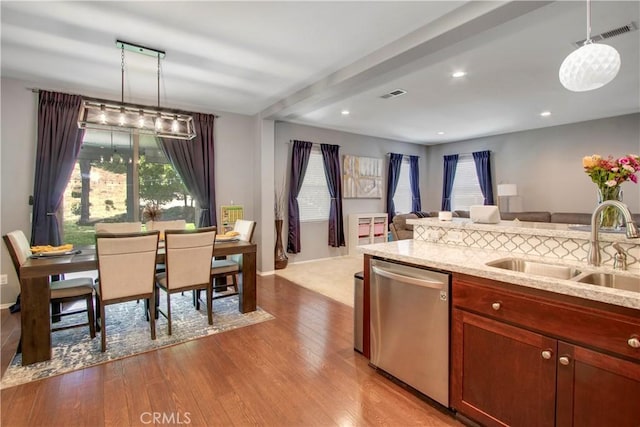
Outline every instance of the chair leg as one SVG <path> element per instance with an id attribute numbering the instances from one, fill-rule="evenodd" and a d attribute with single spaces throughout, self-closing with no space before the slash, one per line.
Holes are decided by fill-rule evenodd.
<path id="1" fill-rule="evenodd" d="M 90 331 L 90 335 L 92 339 L 95 338 L 96 333 L 95 320 L 95 316 L 93 300 L 93 295 L 89 294 L 86 300 L 86 301 L 88 316 L 89 327 Z"/>
<path id="2" fill-rule="evenodd" d="M 171 312 L 170 293 L 168 289 L 167 290 L 167 312 L 168 330 L 168 334 L 172 336 L 172 323 Z"/>
<path id="3" fill-rule="evenodd" d="M 210 282 L 206 289 L 207 304 L 207 308 L 208 324 L 211 325 L 213 324 L 212 314 L 213 304 L 213 287 L 212 282 Z"/>
<path id="4" fill-rule="evenodd" d="M 104 321 L 105 317 L 105 309 L 104 304 L 100 303 L 100 307 L 101 329 L 101 351 L 104 352 L 106 351 L 106 326 Z"/>
<path id="5" fill-rule="evenodd" d="M 194 290 L 193 293 L 193 303 L 196 309 L 196 310 L 200 310 L 200 290 Z"/>
<path id="6" fill-rule="evenodd" d="M 233 274 L 232 275 L 232 287 L 233 287 L 235 292 L 237 293 L 238 291 L 238 275 L 239 274 L 235 273 Z"/>
<path id="7" fill-rule="evenodd" d="M 150 304 L 150 313 L 149 317 L 150 317 L 151 339 L 154 340 L 156 339 L 156 331 L 155 327 L 156 313 L 156 308 L 155 304 Z M 155 302 L 155 297 L 157 293 L 157 290 L 154 286 L 152 298 Z"/>
<path id="8" fill-rule="evenodd" d="M 102 325 L 101 316 L 101 302 L 97 294 L 96 293 L 95 304 L 95 311 L 96 315 L 95 324 L 95 328 L 96 332 L 100 332 L 101 330 L 101 323 Z"/>

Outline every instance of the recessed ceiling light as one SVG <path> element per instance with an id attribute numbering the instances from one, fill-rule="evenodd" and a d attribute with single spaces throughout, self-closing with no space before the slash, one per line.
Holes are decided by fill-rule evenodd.
<path id="1" fill-rule="evenodd" d="M 463 71 L 457 71 L 451 74 L 453 75 L 450 75 L 454 78 L 459 78 L 465 76 L 467 73 Z"/>
<path id="2" fill-rule="evenodd" d="M 545 117 L 547 117 L 551 115 L 551 112 L 549 111 L 544 111 L 540 113 L 540 116 Z"/>
<path id="3" fill-rule="evenodd" d="M 342 110 L 341 113 L 341 114 L 345 116 L 350 114 L 350 111 L 345 109 L 346 110 Z"/>
<path id="4" fill-rule="evenodd" d="M 441 131 L 437 132 L 437 135 L 443 135 L 446 133 L 444 131 Z"/>

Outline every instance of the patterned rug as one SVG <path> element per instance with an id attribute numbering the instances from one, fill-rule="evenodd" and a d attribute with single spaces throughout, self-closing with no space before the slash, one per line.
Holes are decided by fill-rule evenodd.
<path id="1" fill-rule="evenodd" d="M 52 360 L 21 367 L 21 353 L 15 356 L 0 382 L 0 389 L 6 388 L 88 367 L 164 347 L 273 319 L 274 317 L 260 308 L 253 312 L 242 314 L 238 312 L 238 296 L 233 296 L 215 300 L 213 307 L 213 325 L 208 325 L 205 305 L 201 304 L 200 311 L 196 311 L 192 303 L 191 292 L 185 292 L 183 296 L 179 293 L 171 295 L 172 319 L 172 336 L 168 335 L 166 318 L 160 315 L 156 322 L 156 340 L 151 340 L 149 325 L 145 318 L 143 301 L 109 305 L 105 307 L 106 313 L 107 348 L 105 354 L 100 351 L 100 333 L 94 339 L 90 338 L 88 328 L 75 328 L 52 333 Z M 80 323 L 86 319 L 86 313 L 63 317 L 63 322 L 79 323 L 77 316 L 81 316 Z M 165 294 L 161 293 L 160 307 L 166 312 Z"/>

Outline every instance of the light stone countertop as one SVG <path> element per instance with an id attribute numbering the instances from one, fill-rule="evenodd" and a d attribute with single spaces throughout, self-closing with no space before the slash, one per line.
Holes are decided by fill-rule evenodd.
<path id="1" fill-rule="evenodd" d="M 473 223 L 469 218 L 454 218 L 450 221 L 441 221 L 436 218 L 429 218 L 407 219 L 406 222 L 413 225 L 421 225 L 429 227 L 439 227 L 451 229 L 458 229 L 473 230 L 528 235 L 581 239 L 588 240 L 590 237 L 590 226 L 586 225 L 519 221 L 501 221 L 496 224 Z M 613 232 L 600 230 L 599 237 L 599 241 L 616 242 L 630 242 L 626 238 L 623 227 L 623 230 Z"/>
<path id="2" fill-rule="evenodd" d="M 406 262 L 411 264 L 471 275 L 538 289 L 631 308 L 639 310 L 640 316 L 640 292 L 622 290 L 593 285 L 567 280 L 553 278 L 486 266 L 487 262 L 510 257 L 515 258 L 576 267 L 583 272 L 597 272 L 614 273 L 637 278 L 640 282 L 640 271 L 615 271 L 609 267 L 596 267 L 581 263 L 521 255 L 512 255 L 508 253 L 474 248 L 452 246 L 408 239 L 404 240 L 360 246 L 358 248 L 359 252 L 375 256 Z"/>

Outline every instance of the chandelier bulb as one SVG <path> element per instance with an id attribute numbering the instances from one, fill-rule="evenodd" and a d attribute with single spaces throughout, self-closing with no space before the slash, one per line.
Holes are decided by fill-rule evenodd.
<path id="1" fill-rule="evenodd" d="M 144 114 L 142 110 L 140 110 L 139 113 L 138 126 L 141 128 L 145 127 L 144 126 Z"/>
<path id="2" fill-rule="evenodd" d="M 120 110 L 119 123 L 120 126 L 124 126 L 126 123 L 126 118 L 124 108 L 121 108 Z"/>
<path id="3" fill-rule="evenodd" d="M 155 127 L 156 131 L 162 131 L 162 125 L 161 116 L 159 112 L 155 120 Z"/>
<path id="4" fill-rule="evenodd" d="M 106 124 L 107 123 L 107 119 L 105 111 L 105 105 L 103 104 L 101 104 L 100 109 L 101 110 L 100 117 L 100 121 L 102 124 Z"/>
<path id="5" fill-rule="evenodd" d="M 100 159 L 100 163 L 103 163 L 104 162 L 104 158 L 101 154 Z"/>
<path id="6" fill-rule="evenodd" d="M 172 124 L 172 131 L 174 132 L 178 132 L 179 128 L 179 124 L 177 118 L 178 117 L 174 115 L 173 121 Z"/>

